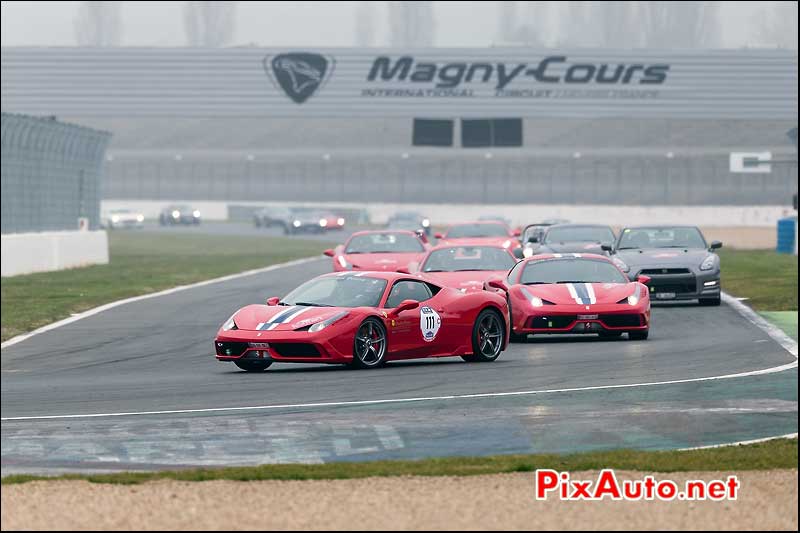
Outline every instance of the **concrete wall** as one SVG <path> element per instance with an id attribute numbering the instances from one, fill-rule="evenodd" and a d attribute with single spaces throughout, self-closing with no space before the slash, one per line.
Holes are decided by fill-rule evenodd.
<path id="1" fill-rule="evenodd" d="M 170 204 L 187 203 L 200 210 L 204 220 L 228 220 L 228 205 L 261 207 L 265 205 L 314 206 L 329 208 L 366 209 L 372 223 L 382 224 L 396 211 L 416 210 L 430 217 L 435 226 L 477 218 L 482 215 L 500 215 L 511 220 L 513 225 L 523 225 L 550 218 L 565 218 L 573 222 L 584 223 L 600 223 L 614 226 L 668 223 L 694 224 L 705 227 L 775 227 L 777 220 L 794 213 L 790 206 L 774 205 L 744 206 L 645 206 L 593 205 L 572 205 L 562 204 L 548 205 L 526 204 L 419 204 L 361 203 L 265 202 L 220 202 L 180 200 L 171 202 L 150 200 L 102 200 L 102 209 L 129 208 L 142 212 L 147 221 L 156 221 L 160 210 Z"/>
<path id="2" fill-rule="evenodd" d="M 97 264 L 107 264 L 109 260 L 107 235 L 105 231 L 62 231 L 56 232 L 6 234 L 1 236 L 2 277 L 38 272 L 59 270 Z"/>

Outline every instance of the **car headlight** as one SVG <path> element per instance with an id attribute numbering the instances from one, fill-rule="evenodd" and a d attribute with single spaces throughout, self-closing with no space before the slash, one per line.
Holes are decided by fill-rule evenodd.
<path id="1" fill-rule="evenodd" d="M 352 268 L 352 265 L 349 264 L 343 256 L 338 256 L 337 260 L 341 267 L 344 268 L 349 269 L 347 268 Z"/>
<path id="2" fill-rule="evenodd" d="M 222 329 L 225 331 L 233 330 L 237 330 L 238 328 L 234 320 L 234 318 L 235 314 L 234 314 L 223 324 Z"/>
<path id="3" fill-rule="evenodd" d="M 502 246 L 505 248 L 509 248 L 511 245 L 511 240 L 507 240 L 505 241 L 504 241 Z"/>
<path id="4" fill-rule="evenodd" d="M 632 306 L 637 306 L 640 300 L 639 293 L 637 289 L 636 291 L 627 298 L 627 303 Z"/>
<path id="5" fill-rule="evenodd" d="M 193 212 L 193 216 L 194 218 L 198 218 L 202 215 L 201 214 L 199 210 L 194 210 Z"/>
<path id="6" fill-rule="evenodd" d="M 144 216 L 140 214 L 137 217 L 137 222 L 143 222 L 144 220 Z"/>
<path id="7" fill-rule="evenodd" d="M 342 311 L 325 320 L 318 322 L 314 324 L 309 328 L 309 332 L 316 332 L 321 330 L 348 316 L 349 312 L 347 311 Z"/>
<path id="8" fill-rule="evenodd" d="M 176 218 L 180 218 L 180 212 L 177 210 L 173 210 L 171 214 L 173 218 L 178 219 Z"/>
<path id="9" fill-rule="evenodd" d="M 300 227 L 302 224 L 302 222 L 298 220 L 294 220 L 292 224 L 295 227 Z"/>
<path id="10" fill-rule="evenodd" d="M 119 216 L 115 215 L 114 214 L 111 218 L 112 223 L 116 223 L 119 222 Z"/>
<path id="11" fill-rule="evenodd" d="M 702 262 L 700 266 L 700 270 L 706 271 L 711 270 L 715 267 L 716 263 L 716 255 L 711 254 Z"/>
<path id="12" fill-rule="evenodd" d="M 523 249 L 523 256 L 527 258 L 527 257 L 531 257 L 533 254 L 533 249 L 529 247 L 527 247 Z"/>
<path id="13" fill-rule="evenodd" d="M 534 307 L 541 307 L 544 305 L 542 299 L 538 297 L 531 295 L 530 298 L 531 305 Z"/>
<path id="14" fill-rule="evenodd" d="M 616 266 L 621 270 L 626 273 L 630 272 L 630 268 L 625 262 L 620 259 L 616 257 L 612 260 Z"/>
<path id="15" fill-rule="evenodd" d="M 326 219 L 320 219 L 319 221 L 319 225 L 322 227 L 326 227 L 328 222 L 327 221 Z"/>
<path id="16" fill-rule="evenodd" d="M 430 226 L 430 220 L 426 218 L 422 220 L 421 224 L 423 228 L 426 228 Z"/>
<path id="17" fill-rule="evenodd" d="M 340 216 L 337 220 L 337 224 L 340 226 L 343 226 L 345 223 L 345 219 L 341 217 Z"/>

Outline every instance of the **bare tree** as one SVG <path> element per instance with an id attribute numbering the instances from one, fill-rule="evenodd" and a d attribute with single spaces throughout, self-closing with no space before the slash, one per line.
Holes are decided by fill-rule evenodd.
<path id="1" fill-rule="evenodd" d="M 496 40 L 501 43 L 507 43 L 513 41 L 518 22 L 517 17 L 517 1 L 501 1 L 498 7 L 498 23 Z"/>
<path id="2" fill-rule="evenodd" d="M 719 39 L 719 7 L 718 2 L 701 1 L 646 1 L 639 4 L 640 14 L 638 27 L 642 29 L 641 42 L 643 46 L 651 48 L 691 48 L 712 47 L 718 45 Z"/>
<path id="3" fill-rule="evenodd" d="M 356 26 L 355 30 L 356 38 L 356 45 L 364 47 L 372 46 L 374 44 L 375 26 L 375 15 L 373 3 L 368 1 L 360 1 L 356 7 Z"/>
<path id="4" fill-rule="evenodd" d="M 434 42 L 435 28 L 435 23 L 433 9 L 433 2 L 429 1 L 421 2 L 389 2 L 389 11 L 390 42 L 392 46 L 405 47 L 419 47 L 432 46 Z"/>
<path id="5" fill-rule="evenodd" d="M 74 21 L 74 26 L 77 44 L 81 46 L 92 46 L 111 47 L 120 45 L 122 28 L 121 13 L 122 2 L 108 2 L 86 1 L 81 3 Z"/>
<path id="6" fill-rule="evenodd" d="M 235 30 L 235 24 L 236 2 L 191 1 L 186 3 L 184 7 L 184 26 L 189 46 L 218 47 L 230 43 L 233 38 Z"/>
<path id="7" fill-rule="evenodd" d="M 798 46 L 798 3 L 794 1 L 775 2 L 771 5 L 762 9 L 759 15 L 757 25 L 753 35 L 759 44 L 763 45 L 796 50 Z"/>
<path id="8" fill-rule="evenodd" d="M 596 2 L 592 10 L 594 19 L 598 27 L 598 42 L 599 46 L 611 48 L 633 48 L 639 46 L 640 33 L 636 29 L 635 24 L 638 14 L 638 6 L 636 2 L 622 1 L 609 1 L 607 2 Z"/>
<path id="9" fill-rule="evenodd" d="M 582 47 L 598 46 L 600 42 L 600 25 L 595 14 L 595 2 L 585 1 L 569 1 L 561 4 L 561 12 L 559 18 L 559 33 L 557 41 L 561 46 Z"/>

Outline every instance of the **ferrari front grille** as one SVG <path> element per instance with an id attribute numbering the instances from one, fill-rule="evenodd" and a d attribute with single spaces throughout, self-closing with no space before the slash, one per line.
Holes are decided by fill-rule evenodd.
<path id="1" fill-rule="evenodd" d="M 558 329 L 567 327 L 577 319 L 577 315 L 557 315 L 550 317 L 533 317 L 529 322 L 528 328 L 539 329 Z"/>
<path id="2" fill-rule="evenodd" d="M 320 357 L 320 353 L 314 344 L 306 343 L 273 343 L 269 343 L 271 348 L 279 357 Z"/>
<path id="3" fill-rule="evenodd" d="M 609 327 L 637 327 L 641 325 L 640 316 L 637 314 L 610 314 L 606 315 L 599 315 L 599 320 Z"/>
<path id="4" fill-rule="evenodd" d="M 221 356 L 236 357 L 240 356 L 248 348 L 248 344 L 244 342 L 233 342 L 217 341 L 215 344 L 216 354 Z"/>

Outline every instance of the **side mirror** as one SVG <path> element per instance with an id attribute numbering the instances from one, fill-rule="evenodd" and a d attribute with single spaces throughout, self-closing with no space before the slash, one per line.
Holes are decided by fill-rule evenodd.
<path id="1" fill-rule="evenodd" d="M 409 274 L 411 273 L 408 267 L 401 267 L 396 270 L 398 273 Z"/>
<path id="2" fill-rule="evenodd" d="M 491 278 L 487 280 L 486 285 L 491 288 L 500 290 L 506 292 L 509 290 L 505 282 L 502 278 Z"/>
<path id="3" fill-rule="evenodd" d="M 433 236 L 437 239 L 441 239 L 443 238 L 443 234 L 439 232 L 438 232 Z"/>
<path id="4" fill-rule="evenodd" d="M 325 256 L 332 257 L 336 254 L 335 253 L 333 249 L 326 249 L 323 253 Z"/>
<path id="5" fill-rule="evenodd" d="M 714 242 L 713 240 L 710 246 L 710 250 L 715 250 L 719 249 L 723 247 L 723 243 L 721 241 L 715 240 Z"/>
<path id="6" fill-rule="evenodd" d="M 276 297 L 271 297 L 266 300 L 266 304 L 269 306 L 276 306 L 280 302 L 280 298 Z"/>
<path id="7" fill-rule="evenodd" d="M 518 259 L 523 259 L 524 257 L 524 253 L 523 248 L 515 248 L 512 252 L 515 258 Z"/>
<path id="8" fill-rule="evenodd" d="M 420 229 L 419 229 L 414 232 L 419 240 L 424 243 L 428 243 L 428 239 L 426 234 L 424 230 Z"/>
<path id="9" fill-rule="evenodd" d="M 419 302 L 411 299 L 403 301 L 396 307 L 389 312 L 389 316 L 395 317 L 399 315 L 403 311 L 415 309 L 419 306 Z"/>
<path id="10" fill-rule="evenodd" d="M 638 282 L 646 285 L 651 281 L 651 277 L 650 277 L 646 275 L 640 275 L 636 278 Z"/>
<path id="11" fill-rule="evenodd" d="M 601 249 L 606 252 L 610 252 L 609 253 L 613 252 L 613 245 L 606 243 L 602 243 L 601 245 Z"/>
<path id="12" fill-rule="evenodd" d="M 513 232 L 513 236 L 515 237 L 519 237 L 521 236 L 521 232 L 520 229 L 515 229 Z"/>

